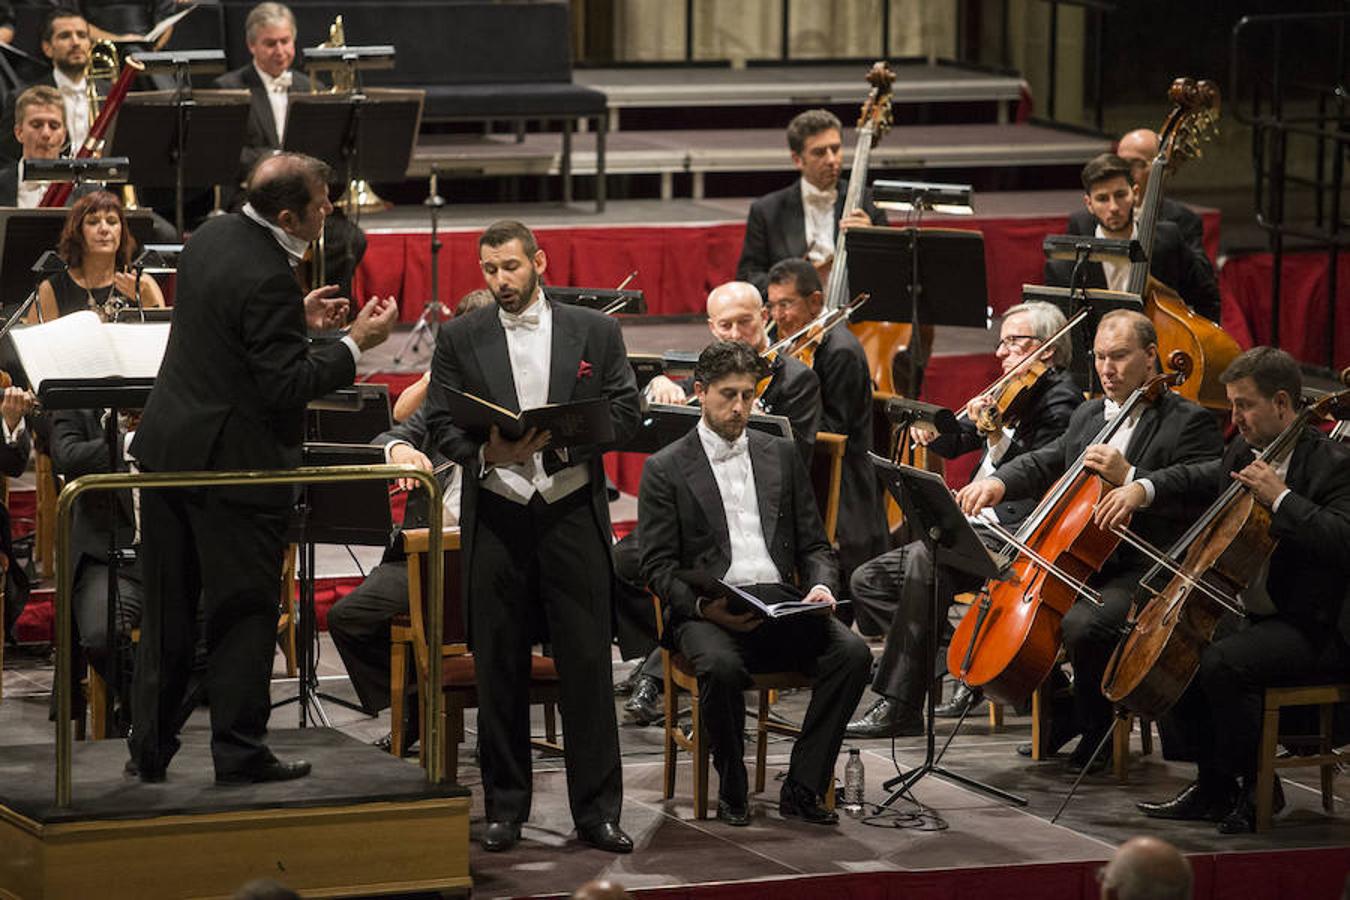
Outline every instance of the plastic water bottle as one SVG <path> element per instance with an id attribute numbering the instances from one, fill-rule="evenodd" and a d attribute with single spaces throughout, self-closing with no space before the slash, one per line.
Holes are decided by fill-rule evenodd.
<path id="1" fill-rule="evenodd" d="M 843 805 L 844 811 L 850 815 L 860 815 L 863 810 L 863 805 L 865 778 L 864 768 L 858 748 L 849 748 L 849 757 L 844 770 Z"/>

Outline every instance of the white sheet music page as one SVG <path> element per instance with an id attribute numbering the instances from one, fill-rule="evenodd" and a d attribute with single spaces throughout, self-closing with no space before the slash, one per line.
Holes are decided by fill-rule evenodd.
<path id="1" fill-rule="evenodd" d="M 164 353 L 170 327 L 168 323 L 104 324 L 93 311 L 80 311 L 43 324 L 18 327 L 11 332 L 20 361 L 34 390 L 39 390 L 43 381 L 50 378 L 156 377 Z"/>

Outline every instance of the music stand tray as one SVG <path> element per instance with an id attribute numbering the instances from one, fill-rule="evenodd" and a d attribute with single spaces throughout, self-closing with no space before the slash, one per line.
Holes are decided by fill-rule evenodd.
<path id="1" fill-rule="evenodd" d="M 420 90 L 369 88 L 359 95 L 339 94 L 290 94 L 284 141 L 284 150 L 305 153 L 332 165 L 336 179 L 362 178 L 368 181 L 400 181 L 405 178 L 420 125 L 425 92 Z M 354 171 L 346 172 L 350 163 Z"/>
<path id="2" fill-rule="evenodd" d="M 204 188 L 235 183 L 250 106 L 249 93 L 243 90 L 194 90 L 183 110 L 184 124 L 182 164 L 184 188 Z M 108 144 L 108 155 L 128 156 L 131 160 L 131 182 L 138 187 L 173 188 L 177 185 L 178 121 L 179 112 L 176 91 L 151 91 L 130 93 L 120 108 Z"/>
<path id="3" fill-rule="evenodd" d="M 696 426 L 701 416 L 701 409 L 697 406 L 685 406 L 652 403 L 648 407 L 641 419 L 638 428 L 624 445 L 613 449 L 627 452 L 654 453 L 683 437 Z M 747 423 L 747 428 L 791 440 L 792 434 L 789 420 L 782 416 L 753 413 Z"/>
<path id="4" fill-rule="evenodd" d="M 872 296 L 850 317 L 854 321 L 881 321 L 911 323 L 914 318 L 910 287 L 916 283 L 914 262 L 917 258 L 918 311 L 920 324 L 988 328 L 989 320 L 983 234 L 974 230 L 859 226 L 845 232 L 850 297 L 864 291 Z"/>

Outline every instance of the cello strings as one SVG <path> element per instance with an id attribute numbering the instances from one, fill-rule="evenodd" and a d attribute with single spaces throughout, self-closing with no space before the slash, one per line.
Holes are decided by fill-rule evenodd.
<path id="1" fill-rule="evenodd" d="M 1010 544 L 1015 547 L 1061 581 L 1069 586 L 1086 599 L 1098 606 L 1103 606 L 1102 601 L 1098 593 L 1051 562 L 1002 526 L 991 522 L 988 527 Z"/>
<path id="2" fill-rule="evenodd" d="M 1116 535 L 1152 559 L 1156 564 L 1181 579 L 1187 585 L 1199 591 L 1229 611 L 1239 615 L 1245 615 L 1245 610 L 1237 599 L 1221 592 L 1191 573 L 1149 542 L 1126 527 L 1122 526 L 1110 530 Z"/>

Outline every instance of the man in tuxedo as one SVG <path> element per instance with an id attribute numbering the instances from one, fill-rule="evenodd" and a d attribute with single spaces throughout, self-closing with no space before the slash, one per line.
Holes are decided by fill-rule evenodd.
<path id="1" fill-rule="evenodd" d="M 18 182 L 20 162 L 25 159 L 56 159 L 66 142 L 65 111 L 60 94 L 53 86 L 37 85 L 27 89 L 16 99 L 12 134 L 20 149 L 19 161 L 6 164 L 0 170 L 0 206 L 29 209 L 37 207 L 48 186 L 47 182 Z"/>
<path id="2" fill-rule="evenodd" d="M 332 328 L 346 318 L 347 302 L 323 288 L 304 296 L 292 271 L 331 210 L 327 192 L 328 166 L 299 154 L 283 154 L 263 160 L 249 179 L 248 202 L 240 213 L 215 218 L 196 231 L 180 257 L 174 325 L 156 382 L 130 450 L 145 471 L 288 469 L 301 463 L 306 403 L 353 381 L 360 353 L 385 340 L 398 312 L 392 299 L 371 301 L 356 316 L 347 335 L 333 344 L 310 343 L 305 327 Z M 278 612 L 277 596 L 286 528 L 297 491 L 292 485 L 244 486 L 220 488 L 145 490 L 141 496 L 145 603 L 135 680 L 131 766 L 143 781 L 160 781 L 179 744 L 174 723 L 192 663 L 198 603 L 203 605 L 216 782 L 234 784 L 291 779 L 308 774 L 308 762 L 280 762 L 263 743 L 270 710 L 269 684 Z"/>
<path id="3" fill-rule="evenodd" d="M 390 705 L 390 625 L 396 616 L 408 613 L 408 572 L 400 537 L 400 529 L 396 529 L 380 563 L 373 568 L 361 584 L 331 607 L 326 623 L 365 713 L 375 715 Z M 459 523 L 461 473 L 428 442 L 425 407 L 419 407 L 408 419 L 376 437 L 371 443 L 384 448 L 388 463 L 409 464 L 428 472 L 438 471 L 443 491 L 443 524 L 450 527 Z M 403 528 L 427 527 L 427 498 L 424 491 L 416 490 L 407 499 Z M 377 745 L 402 755 L 408 747 L 393 748 L 390 736 L 377 741 Z M 404 731 L 410 744 L 418 729 L 412 726 Z M 417 703 L 410 704 L 413 725 L 417 722 Z M 399 485 L 406 490 L 413 485 Z"/>
<path id="4" fill-rule="evenodd" d="M 1160 151 L 1159 135 L 1151 129 L 1142 128 L 1131 131 L 1121 137 L 1117 145 L 1116 154 L 1129 163 L 1139 200 L 1145 195 L 1152 162 Z M 1159 220 L 1175 225 L 1184 243 L 1208 265 L 1209 261 L 1203 243 L 1203 223 L 1201 217 L 1184 204 L 1164 195 L 1159 205 Z M 1097 220 L 1088 208 L 1074 210 L 1069 217 L 1067 234 L 1093 236 L 1097 225 Z"/>
<path id="5" fill-rule="evenodd" d="M 932 620 L 934 565 L 923 541 L 914 541 L 870 560 L 852 574 L 851 593 L 860 625 L 868 632 L 883 632 L 886 643 L 871 685 L 880 698 L 857 720 L 848 724 L 848 736 L 865 738 L 915 735 L 924 731 L 923 700 L 934 678 L 926 659 Z M 992 400 L 982 395 L 967 403 L 958 433 L 939 435 L 926 429 L 914 429 L 914 439 L 946 459 L 978 450 L 983 451 L 973 479 L 993 474 L 1025 452 L 1044 446 L 1062 434 L 1083 397 L 1067 368 L 1072 358 L 1072 343 L 1066 334 L 1048 346 L 1046 342 L 1067 323 L 1061 311 L 1049 303 L 1031 303 L 1013 306 L 1004 315 L 996 354 L 1005 374 L 1035 354 L 1050 367 L 1031 390 L 1020 417 L 985 436 L 974 423 Z M 988 508 L 974 523 L 992 549 L 1000 549 L 1005 542 L 980 524 L 990 520 L 1013 531 L 1035 505 L 1033 497 Z M 939 622 L 944 622 L 954 594 L 979 588 L 979 581 L 944 567 L 936 567 L 941 605 Z M 962 684 L 941 714 L 945 717 L 958 717 L 979 700 L 979 693 Z"/>
<path id="6" fill-rule="evenodd" d="M 58 5 L 49 10 L 44 19 L 40 47 L 51 64 L 26 86 L 46 86 L 57 91 L 64 110 L 65 137 L 69 137 L 72 155 L 86 139 L 90 123 L 88 102 L 84 72 L 92 45 L 88 24 L 77 9 Z M 0 153 L 6 163 L 19 159 L 21 148 L 19 135 L 10 136 L 19 124 L 16 98 L 5 105 L 4 121 L 0 125 Z"/>
<path id="7" fill-rule="evenodd" d="M 662 601 L 665 646 L 686 656 L 699 680 L 702 725 L 707 731 L 720 783 L 717 817 L 731 825 L 749 824 L 748 786 L 744 761 L 744 696 L 754 672 L 793 670 L 811 674 L 814 689 L 780 794 L 779 813 L 817 824 L 834 824 L 838 817 L 820 801 L 830 788 L 846 721 L 862 693 L 871 657 L 865 642 L 831 614 L 839 573 L 825 534 L 805 469 L 790 443 L 746 428 L 757 382 L 764 372 L 759 356 L 739 342 L 717 342 L 704 349 L 695 368 L 695 389 L 703 411 L 695 431 L 647 459 L 638 496 L 643 575 Z M 766 620 L 729 607 L 727 599 L 703 597 L 676 573 L 694 569 L 764 597 L 780 599 L 794 579 L 808 602 L 820 603 L 822 610 Z"/>
<path id="8" fill-rule="evenodd" d="M 825 268 L 833 257 L 839 229 L 857 225 L 886 224 L 885 214 L 874 206 L 865 193 L 861 209 L 843 210 L 849 182 L 841 178 L 842 160 L 841 124 L 836 116 L 824 109 L 811 109 L 798 114 L 788 125 L 786 136 L 794 167 L 802 174 L 796 183 L 755 200 L 749 212 L 741 256 L 737 268 L 737 280 L 753 283 L 762 293 L 767 289 L 769 268 L 782 259 L 808 259 L 814 266 Z"/>
<path id="9" fill-rule="evenodd" d="M 550 302 L 540 284 L 548 262 L 528 227 L 508 219 L 490 225 L 479 238 L 480 267 L 497 304 L 451 320 L 439 330 L 426 403 L 431 445 L 464 468 L 461 522 L 469 633 L 478 673 L 480 757 L 488 823 L 480 842 L 486 851 L 504 851 L 515 845 L 530 811 L 532 786 L 528 694 L 530 648 L 545 623 L 557 665 L 567 733 L 565 752 L 570 807 L 581 841 L 618 854 L 632 851 L 632 840 L 619 828 L 622 783 L 611 669 L 610 523 L 601 452 L 625 441 L 636 429 L 640 415 L 636 384 L 617 321 L 592 310 Z M 486 437 L 458 428 L 448 409 L 451 390 L 464 392 L 513 411 L 571 401 L 607 398 L 613 434 L 609 441 L 554 448 L 549 433 L 530 430 L 517 440 L 508 440 L 494 427 Z"/>
<path id="10" fill-rule="evenodd" d="M 623 706 L 639 725 L 650 725 L 663 719 L 661 664 L 652 605 L 641 578 L 638 539 L 636 530 L 613 546 L 616 575 L 616 626 L 623 659 L 644 657 L 631 686 L 632 694 Z M 755 411 L 787 417 L 791 424 L 794 442 L 805 466 L 809 467 L 822 410 L 819 380 L 814 371 L 790 356 L 779 353 L 769 365 L 770 382 L 755 403 Z M 739 340 L 761 355 L 770 347 L 765 329 L 769 316 L 758 290 L 750 283 L 732 281 L 719 286 L 708 295 L 707 310 L 709 328 L 715 340 Z M 693 377 L 674 381 L 661 374 L 652 380 L 645 391 L 650 402 L 682 405 L 695 397 Z"/>
<path id="11" fill-rule="evenodd" d="M 1143 474 L 1174 464 L 1212 460 L 1220 454 L 1223 445 L 1214 419 L 1204 408 L 1165 389 L 1154 402 L 1135 402 L 1127 418 L 1122 419 L 1123 408 L 1157 370 L 1157 337 L 1149 318 L 1135 311 L 1115 310 L 1102 317 L 1093 342 L 1094 365 L 1106 396 L 1083 403 L 1073 412 L 1066 430 L 1049 444 L 1021 454 L 992 475 L 975 480 L 956 495 L 967 516 L 1004 502 L 1042 497 L 1063 473 L 1080 462 L 1112 485 L 1127 484 Z M 1070 770 L 1081 771 L 1112 722 L 1111 704 L 1100 694 L 1102 675 L 1126 617 L 1134 591 L 1151 561 L 1124 542 L 1086 582 L 1097 593 L 1101 605 L 1080 597 L 1062 619 L 1064 647 L 1075 674 L 1074 693 L 1076 727 L 1083 736 L 1070 760 Z M 1159 503 L 1137 517 L 1131 528 L 1155 547 L 1168 547 L 1195 518 L 1197 503 Z M 1113 427 L 1102 443 L 1095 442 L 1109 422 Z M 1110 754 L 1103 754 L 1096 764 L 1106 766 Z"/>
<path id="12" fill-rule="evenodd" d="M 823 407 L 819 430 L 846 435 L 847 441 L 843 464 L 836 535 L 842 578 L 846 581 L 857 567 L 887 550 L 888 532 L 882 488 L 867 455 L 872 446 L 872 386 L 866 353 L 845 322 L 831 329 L 815 348 L 813 368 L 819 378 Z M 808 325 L 820 314 L 823 304 L 823 289 L 815 268 L 804 259 L 792 258 L 775 262 L 767 277 L 768 308 L 781 336 L 791 335 Z"/>
<path id="13" fill-rule="evenodd" d="M 249 64 L 220 76 L 215 81 L 215 86 L 222 89 L 249 90 L 251 104 L 241 151 L 239 173 L 241 182 L 261 158 L 282 149 L 285 141 L 289 95 L 310 93 L 312 85 L 306 74 L 291 69 L 295 58 L 296 22 L 292 11 L 282 3 L 264 2 L 252 7 L 245 21 L 246 44 L 252 59 Z M 329 218 L 324 233 L 324 269 L 330 281 L 349 291 L 351 279 L 366 250 L 367 243 L 364 231 L 340 214 Z M 234 207 L 241 198 L 227 199 L 227 205 Z"/>
<path id="14" fill-rule="evenodd" d="M 1237 433 L 1220 459 L 1164 467 L 1108 494 L 1099 506 L 1098 520 L 1115 526 L 1179 498 L 1210 504 L 1236 480 L 1270 513 L 1269 535 L 1279 541 L 1265 566 L 1240 594 L 1246 621 L 1202 649 L 1197 677 L 1164 721 L 1178 735 L 1187 757 L 1197 763 L 1197 778 L 1172 800 L 1137 804 L 1148 817 L 1216 821 L 1221 834 L 1254 831 L 1256 777 L 1264 691 L 1266 687 L 1342 680 L 1350 659 L 1350 626 L 1344 594 L 1350 568 L 1350 449 L 1303 425 L 1283 452 L 1258 459 L 1298 419 L 1302 389 L 1301 369 L 1289 353 L 1270 347 L 1255 347 L 1238 356 L 1222 374 Z M 1276 778 L 1276 810 L 1284 804 Z"/>
<path id="15" fill-rule="evenodd" d="M 1105 153 L 1093 158 L 1084 167 L 1081 174 L 1085 209 L 1096 223 L 1089 229 L 1086 223 L 1070 224 L 1089 236 L 1126 240 L 1138 237 L 1136 211 L 1142 198 L 1130 163 L 1115 154 Z M 1219 318 L 1220 302 L 1217 281 L 1203 249 L 1193 249 L 1184 239 L 1176 225 L 1160 216 L 1149 255 L 1149 271 L 1157 279 L 1174 290 L 1197 312 L 1217 322 Z M 1130 263 L 1084 263 L 1082 278 L 1085 287 L 1125 290 L 1130 276 Z M 1075 264 L 1073 260 L 1046 260 L 1044 274 L 1045 284 L 1068 287 Z"/>

